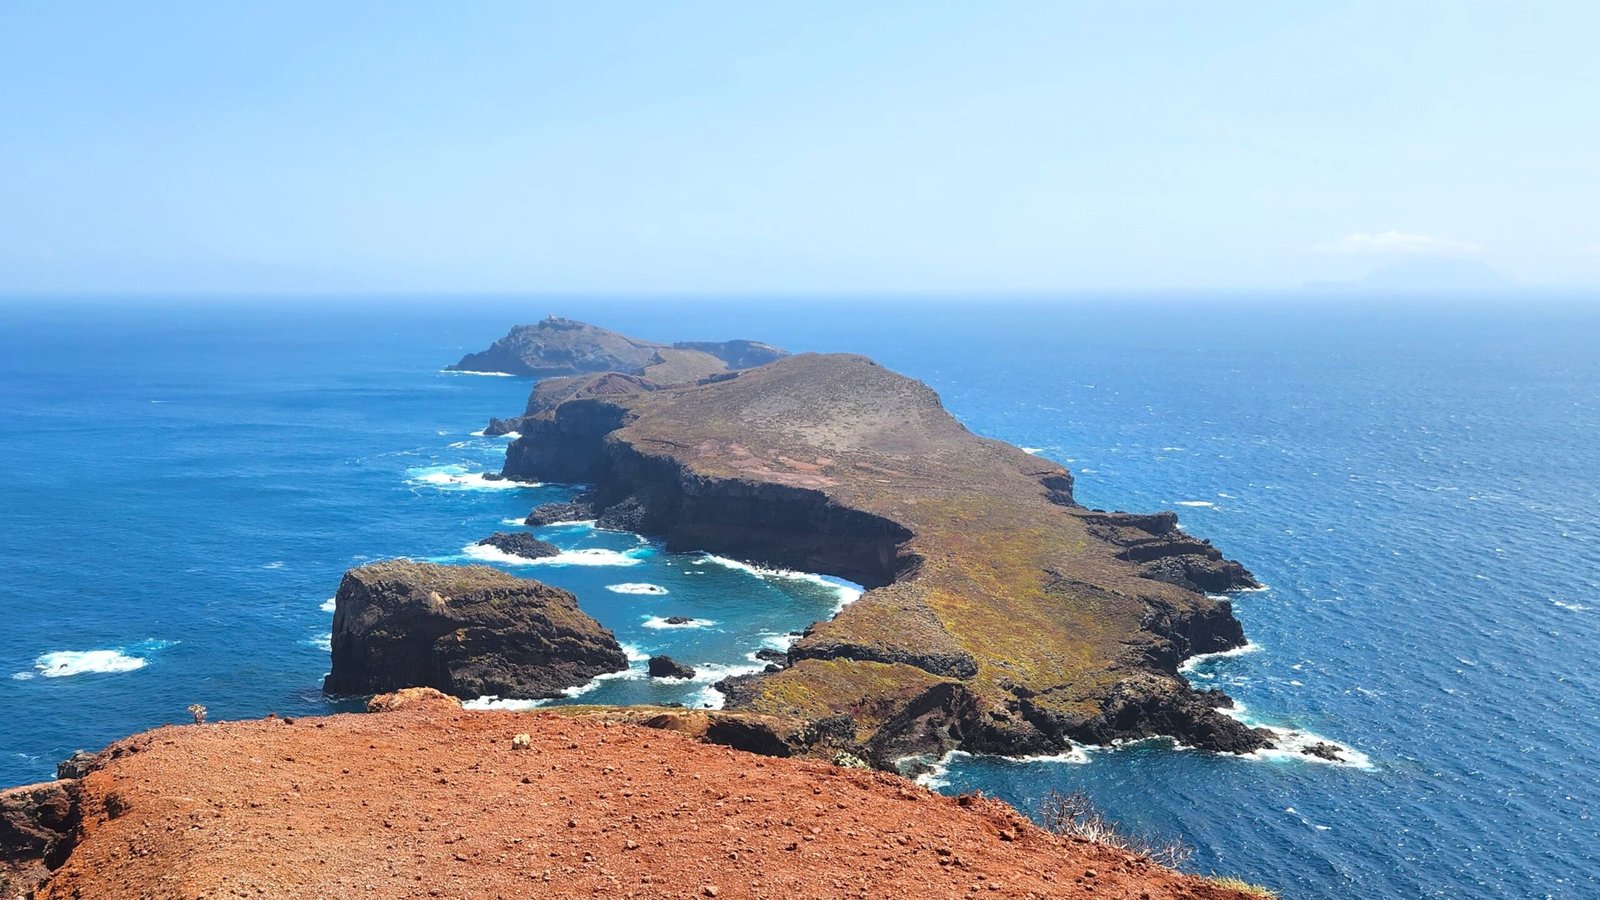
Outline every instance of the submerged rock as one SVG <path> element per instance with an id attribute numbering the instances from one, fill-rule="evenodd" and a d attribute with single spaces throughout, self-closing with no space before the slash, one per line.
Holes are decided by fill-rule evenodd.
<path id="1" fill-rule="evenodd" d="M 678 662 L 669 656 L 663 655 L 651 656 L 648 662 L 648 673 L 651 678 L 673 678 L 690 679 L 695 677 L 696 669 Z"/>
<path id="2" fill-rule="evenodd" d="M 489 546 L 510 554 L 530 559 L 548 558 L 559 555 L 560 549 L 553 545 L 526 533 L 518 532 L 498 532 L 476 543 L 481 546 Z"/>
<path id="3" fill-rule="evenodd" d="M 521 699 L 551 698 L 600 674 L 625 670 L 629 661 L 612 633 L 581 611 L 571 593 L 535 581 L 516 578 L 486 566 L 447 566 L 398 560 L 371 564 L 347 571 L 336 596 L 332 641 L 332 669 L 323 686 L 327 692 L 354 694 L 377 693 L 412 687 L 431 687 L 456 697 L 471 698 L 488 695 Z"/>

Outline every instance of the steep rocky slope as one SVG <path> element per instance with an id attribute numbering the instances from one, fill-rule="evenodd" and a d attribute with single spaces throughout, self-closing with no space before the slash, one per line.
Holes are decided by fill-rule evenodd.
<path id="1" fill-rule="evenodd" d="M 325 680 L 325 690 L 356 695 L 424 685 L 461 697 L 492 695 L 520 698 L 551 698 L 600 674 L 627 669 L 627 657 L 611 632 L 580 611 L 571 593 L 533 581 L 516 578 L 485 566 L 445 566 L 399 560 L 366 565 L 347 572 L 336 594 L 332 639 L 332 670 Z"/>
<path id="2" fill-rule="evenodd" d="M 1226 696 L 1193 690 L 1176 670 L 1186 656 L 1238 647 L 1245 639 L 1227 601 L 1204 594 L 1255 586 L 1246 569 L 1177 529 L 1171 514 L 1143 516 L 1089 510 L 1075 504 L 1068 471 L 1003 443 L 974 436 L 944 410 L 932 390 L 860 356 L 804 354 L 694 385 L 602 393 L 579 390 L 521 421 L 522 436 L 509 447 L 504 473 L 513 478 L 589 484 L 595 511 L 626 509 L 629 523 L 665 538 L 669 548 L 709 550 L 773 565 L 842 576 L 872 588 L 835 618 L 815 625 L 795 645 L 783 670 L 724 683 L 729 707 L 826 722 L 838 741 L 884 766 L 912 754 L 937 754 L 953 748 L 1012 754 L 1058 751 L 1070 741 L 1101 743 L 1160 734 L 1210 749 L 1244 752 L 1270 745 L 1271 736 L 1221 713 Z"/>
<path id="3" fill-rule="evenodd" d="M 124 900 L 213 897 L 462 898 L 585 896 L 656 898 L 1013 897 L 1238 900 L 1246 895 L 1114 849 L 1044 833 L 1006 805 L 984 799 L 939 797 L 892 775 L 808 761 L 762 758 L 670 733 L 588 717 L 464 711 L 423 695 L 384 705 L 386 713 L 164 728 L 125 740 L 101 755 L 100 768 L 69 786 L 77 823 L 44 874 L 41 899 Z M 527 735 L 527 750 L 513 749 L 516 735 Z"/>

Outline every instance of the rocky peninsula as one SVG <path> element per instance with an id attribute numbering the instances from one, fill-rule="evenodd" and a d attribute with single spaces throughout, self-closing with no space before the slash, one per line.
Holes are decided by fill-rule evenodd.
<path id="1" fill-rule="evenodd" d="M 834 742 L 885 768 L 912 756 L 935 757 L 953 749 L 1012 755 L 1059 752 L 1073 742 L 1099 744 L 1160 735 L 1219 752 L 1248 752 L 1272 746 L 1272 735 L 1224 714 L 1232 701 L 1218 691 L 1195 691 L 1176 670 L 1184 658 L 1243 646 L 1245 637 L 1222 593 L 1257 586 L 1247 570 L 1204 541 L 1184 534 L 1171 513 L 1133 514 L 1086 509 L 1074 501 L 1072 475 L 1059 465 L 970 432 L 945 410 L 933 390 L 859 355 L 801 354 L 673 386 L 614 371 L 537 384 L 503 466 L 506 478 L 588 484 L 590 490 L 558 513 L 611 519 L 664 539 L 671 550 L 704 550 L 768 565 L 844 577 L 870 589 L 832 620 L 813 624 L 772 671 L 722 682 L 728 708 L 817 722 Z"/>

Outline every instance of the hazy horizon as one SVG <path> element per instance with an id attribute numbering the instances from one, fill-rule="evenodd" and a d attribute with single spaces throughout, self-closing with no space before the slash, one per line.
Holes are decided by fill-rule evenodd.
<path id="1" fill-rule="evenodd" d="M 799 296 L 1061 296 L 1336 290 L 1379 293 L 1591 290 L 1600 284 L 1600 126 L 1588 115 L 1600 78 L 1587 38 L 1600 26 L 1600 8 L 1578 3 L 1343 3 L 1315 7 L 873 4 L 534 7 L 491 3 L 465 9 L 292 3 L 254 9 L 181 3 L 152 8 L 13 5 L 0 12 L 0 113 L 12 127 L 0 139 L 7 200 L 0 208 L 0 296 L 151 295 Z"/>

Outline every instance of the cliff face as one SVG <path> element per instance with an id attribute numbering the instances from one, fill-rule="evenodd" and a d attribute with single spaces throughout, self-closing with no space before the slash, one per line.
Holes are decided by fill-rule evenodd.
<path id="1" fill-rule="evenodd" d="M 579 610 L 571 593 L 481 566 L 461 567 L 392 560 L 347 571 L 336 596 L 332 643 L 332 669 L 323 686 L 328 692 L 364 694 L 424 685 L 463 698 L 492 695 L 510 698 L 558 697 L 562 689 L 585 683 L 596 675 L 627 669 L 628 659 L 612 634 Z"/>
<path id="2" fill-rule="evenodd" d="M 672 549 L 703 549 L 778 566 L 839 575 L 872 588 L 834 619 L 814 625 L 793 647 L 783 670 L 722 683 L 731 708 L 826 722 L 839 743 L 887 765 L 900 756 L 956 749 L 1014 754 L 1056 751 L 1070 740 L 1094 742 L 1159 735 L 1218 750 L 1247 751 L 1268 745 L 1269 735 L 1221 714 L 1226 697 L 1194 691 L 1175 671 L 1184 657 L 1237 647 L 1245 641 L 1228 603 L 1202 594 L 1255 585 L 1243 567 L 1177 530 L 1174 516 L 1103 513 L 1075 505 L 1068 471 L 1002 443 L 974 436 L 947 414 L 931 389 L 858 356 L 807 354 L 691 386 L 574 397 L 524 419 L 503 471 L 511 478 L 590 483 L 596 510 L 625 506 L 640 529 L 663 536 Z"/>

